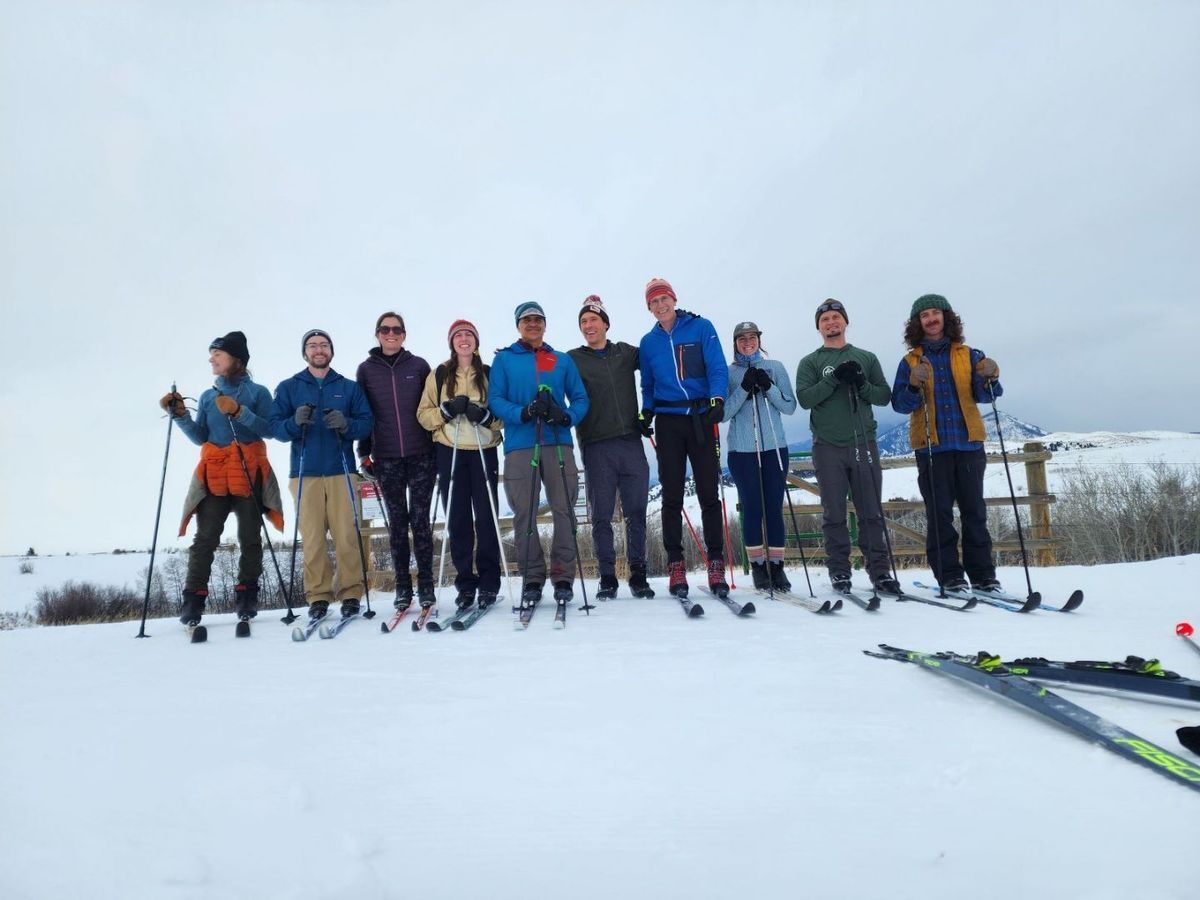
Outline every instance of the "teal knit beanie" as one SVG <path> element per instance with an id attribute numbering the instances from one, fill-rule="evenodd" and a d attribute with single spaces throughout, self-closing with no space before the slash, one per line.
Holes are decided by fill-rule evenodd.
<path id="1" fill-rule="evenodd" d="M 926 294 L 918 298 L 913 304 L 910 315 L 912 317 L 918 316 L 923 311 L 929 309 L 938 309 L 948 313 L 952 311 L 951 305 L 944 296 L 933 294 Z"/>

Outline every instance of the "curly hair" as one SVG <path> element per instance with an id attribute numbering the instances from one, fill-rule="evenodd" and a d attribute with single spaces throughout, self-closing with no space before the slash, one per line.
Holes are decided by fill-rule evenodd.
<path id="1" fill-rule="evenodd" d="M 961 343 L 963 339 L 963 323 L 957 313 L 948 310 L 943 312 L 944 328 L 944 337 L 953 343 Z M 914 349 L 921 344 L 924 339 L 924 331 L 921 325 L 919 313 L 910 317 L 905 323 L 904 338 L 905 343 L 910 349 Z"/>

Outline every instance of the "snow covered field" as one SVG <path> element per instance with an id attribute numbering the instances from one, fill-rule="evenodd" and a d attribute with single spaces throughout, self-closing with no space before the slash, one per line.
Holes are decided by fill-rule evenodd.
<path id="1" fill-rule="evenodd" d="M 235 640 L 231 617 L 209 617 L 209 643 L 192 646 L 173 620 L 151 621 L 149 640 L 134 640 L 137 623 L 0 631 L 0 896 L 7 898 L 660 898 L 924 898 L 963 895 L 1190 899 L 1197 893 L 1193 851 L 1200 797 L 995 697 L 900 663 L 867 658 L 860 652 L 882 641 L 916 649 L 1099 659 L 1153 655 L 1181 674 L 1200 676 L 1200 658 L 1173 635 L 1176 621 L 1200 619 L 1195 593 L 1177 588 L 1200 579 L 1200 556 L 1118 566 L 1034 570 L 1035 584 L 1054 603 L 1078 585 L 1089 595 L 1078 613 L 1017 615 L 985 607 L 963 614 L 889 602 L 874 616 L 853 607 L 828 618 L 762 599 L 758 616 L 740 620 L 706 597 L 704 619 L 687 620 L 659 582 L 657 600 L 617 599 L 555 632 L 548 608 L 521 634 L 499 608 L 466 633 L 380 635 L 376 621 L 355 623 L 336 640 L 294 644 L 276 614 L 260 614 L 252 640 Z M 1187 759 L 1173 729 L 1200 723 L 1200 709 L 1063 690 L 1059 692 Z M 18 593 L 17 560 L 4 559 L 0 572 L 3 594 Z M 35 560 L 40 572 L 68 578 L 68 559 Z M 69 557 L 85 579 L 99 557 Z M 1019 568 L 1000 573 L 1013 590 L 1024 584 Z M 130 583 L 146 560 L 125 559 Z"/>

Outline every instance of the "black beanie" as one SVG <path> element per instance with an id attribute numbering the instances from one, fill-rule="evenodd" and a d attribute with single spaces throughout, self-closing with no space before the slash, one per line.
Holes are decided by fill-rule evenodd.
<path id="1" fill-rule="evenodd" d="M 221 350 L 241 361 L 243 365 L 247 365 L 250 357 L 245 334 L 239 331 L 232 331 L 224 336 L 213 339 L 209 346 L 209 350 Z"/>
<path id="2" fill-rule="evenodd" d="M 820 320 L 823 313 L 832 311 L 839 313 L 843 318 L 847 325 L 849 325 L 848 314 L 843 304 L 839 301 L 830 297 L 817 307 L 815 314 L 815 324 L 818 329 Z"/>
<path id="3" fill-rule="evenodd" d="M 305 346 L 310 338 L 317 336 L 323 337 L 329 341 L 331 356 L 334 351 L 332 339 L 328 333 L 320 329 L 312 329 L 305 333 L 302 339 L 301 346 L 302 357 L 305 357 Z"/>

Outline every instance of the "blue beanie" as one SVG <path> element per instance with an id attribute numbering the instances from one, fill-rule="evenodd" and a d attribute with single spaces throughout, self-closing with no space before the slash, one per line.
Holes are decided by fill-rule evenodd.
<path id="1" fill-rule="evenodd" d="M 525 301 L 517 306 L 514 313 L 515 319 L 515 323 L 519 323 L 521 318 L 528 315 L 536 315 L 545 319 L 545 314 L 540 304 L 534 301 Z"/>

